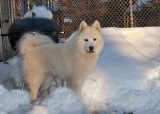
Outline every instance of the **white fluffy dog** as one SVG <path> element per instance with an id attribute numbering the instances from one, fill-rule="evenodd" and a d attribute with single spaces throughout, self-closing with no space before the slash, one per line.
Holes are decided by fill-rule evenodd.
<path id="1" fill-rule="evenodd" d="M 76 92 L 79 97 L 81 97 L 81 95 L 80 91 L 84 81 L 87 76 L 87 75 L 96 65 L 97 60 L 102 49 L 104 44 L 104 40 L 101 33 L 101 29 L 100 25 L 98 21 L 95 21 L 93 25 L 89 26 L 83 21 L 80 25 L 79 30 L 74 33 L 73 34 L 69 40 L 64 43 L 56 44 L 47 36 L 39 34 L 38 33 L 34 34 L 29 33 L 25 34 L 19 44 L 19 47 L 20 53 L 23 57 L 22 66 L 24 77 L 30 88 L 31 102 L 34 102 L 37 98 L 37 94 L 39 90 L 40 86 L 42 91 L 49 87 L 55 76 L 59 76 L 62 80 L 68 78 L 69 83 L 68 81 L 70 87 Z"/>

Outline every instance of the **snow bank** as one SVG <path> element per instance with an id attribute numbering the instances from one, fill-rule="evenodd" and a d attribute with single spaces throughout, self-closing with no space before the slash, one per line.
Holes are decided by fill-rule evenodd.
<path id="1" fill-rule="evenodd" d="M 1 84 L 0 86 L 0 113 L 8 113 L 19 107 L 20 105 L 24 105 L 29 104 L 30 101 L 29 94 L 25 92 L 19 90 L 15 90 L 9 91 L 5 89 L 4 88 Z"/>
<path id="2" fill-rule="evenodd" d="M 57 114 L 86 114 L 88 113 L 85 107 L 82 103 L 77 97 L 75 94 L 71 89 L 59 87 L 60 88 L 55 89 L 55 91 L 51 92 L 51 94 L 39 105 L 34 106 L 32 111 L 29 112 L 32 114 L 54 114 L 52 113 Z"/>
<path id="3" fill-rule="evenodd" d="M 31 11 L 26 13 L 23 17 L 24 18 L 32 18 L 32 13 L 35 13 L 35 17 L 33 18 L 47 18 L 52 19 L 53 17 L 53 15 L 51 11 L 49 10 L 44 6 L 36 6 L 34 5 L 31 10 Z"/>
<path id="4" fill-rule="evenodd" d="M 100 56 L 98 63 L 96 67 L 84 84 L 82 92 L 83 96 L 83 101 L 90 110 L 96 110 L 103 114 L 110 114 L 112 113 L 117 114 L 121 114 L 129 112 L 134 112 L 134 114 L 145 114 L 160 113 L 160 33 L 160 27 L 148 27 L 144 28 L 105 28 L 101 30 L 105 39 L 105 45 L 103 50 Z M 79 101 L 75 94 L 70 89 L 64 88 L 58 88 L 49 95 L 50 96 L 41 102 L 43 103 L 26 106 L 20 107 L 12 112 L 19 112 L 19 114 L 30 113 L 32 114 L 39 113 L 47 114 L 49 112 L 72 114 L 73 113 L 87 113 L 83 103 Z M 16 57 L 8 61 L 9 64 L 0 63 L 0 80 L 1 84 L 5 84 L 10 78 L 15 82 L 22 82 L 16 80 L 15 77 L 20 78 L 21 74 L 19 71 L 21 58 Z M 3 100 L 0 104 L 0 106 L 3 106 Z M 16 75 L 11 75 L 13 71 Z M 10 108 L 6 104 L 6 108 Z"/>
<path id="5" fill-rule="evenodd" d="M 160 48 L 160 27 L 150 27 L 146 28 L 134 28 L 126 29 L 120 28 L 122 29 L 116 28 L 106 28 L 102 30 L 105 40 L 105 46 L 102 53 L 100 57 L 96 68 L 90 76 L 91 78 L 87 80 L 84 86 L 83 92 L 88 95 L 86 99 L 87 104 L 93 101 L 100 103 L 103 107 L 106 103 L 115 110 L 121 110 L 124 112 L 133 112 L 140 109 L 159 109 L 160 107 Z M 96 102 L 94 105 L 97 106 Z"/>
<path id="6" fill-rule="evenodd" d="M 0 64 L 0 84 L 1 84 L 5 86 L 5 88 L 10 89 L 14 89 L 23 87 L 22 86 L 23 78 L 22 73 L 20 67 L 21 63 L 21 59 L 20 57 L 16 57 L 15 55 L 15 57 L 7 61 L 8 64 L 4 64 L 2 61 Z"/>
<path id="7" fill-rule="evenodd" d="M 139 110 L 134 113 L 135 114 L 160 114 L 160 110 L 156 110 L 150 109 L 152 110 Z"/>
<path id="8" fill-rule="evenodd" d="M 80 101 L 72 90 L 67 88 L 58 88 L 53 92 L 52 92 L 47 100 L 48 100 L 48 107 L 49 113 L 55 112 L 53 113 L 55 114 L 87 114 L 87 112 L 84 106 L 81 101 Z"/>

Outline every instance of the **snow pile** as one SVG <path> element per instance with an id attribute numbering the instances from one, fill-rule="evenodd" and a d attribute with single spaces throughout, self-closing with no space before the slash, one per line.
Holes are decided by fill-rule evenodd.
<path id="1" fill-rule="evenodd" d="M 116 110 L 122 110 L 122 112 L 133 112 L 140 109 L 160 109 L 160 50 L 160 27 L 150 27 L 146 28 L 132 28 L 128 29 L 108 28 L 102 30 L 105 40 L 105 46 L 103 51 L 99 59 L 97 66 L 86 83 L 84 89 L 84 93 L 88 94 L 89 98 L 87 98 L 87 103 L 94 101 L 100 103 L 102 106 L 109 103 L 109 106 Z M 97 105 L 95 102 L 95 106 Z"/>
<path id="2" fill-rule="evenodd" d="M 77 97 L 73 91 L 71 89 L 59 87 L 60 88 L 55 89 L 55 91 L 51 92 L 51 93 L 40 105 L 36 105 L 32 108 L 34 109 L 29 112 L 32 114 L 53 114 L 51 113 L 58 114 L 86 114 L 88 113 L 85 107 L 82 103 Z"/>
<path id="3" fill-rule="evenodd" d="M 107 105 L 106 105 L 108 100 L 106 94 L 107 94 L 105 90 L 107 90 L 108 86 L 106 82 L 106 80 L 103 76 L 102 78 L 101 76 L 98 72 L 98 75 L 97 72 L 93 72 L 95 73 L 97 73 L 93 75 L 96 77 L 90 77 L 86 82 L 83 87 L 82 94 L 83 98 L 83 102 L 86 104 L 87 108 L 91 111 L 96 111 L 105 110 Z"/>
<path id="4" fill-rule="evenodd" d="M 95 110 L 100 112 L 100 114 L 121 114 L 131 112 L 135 114 L 145 114 L 160 113 L 160 33 L 160 27 L 148 27 L 144 28 L 105 28 L 101 30 L 105 39 L 105 45 L 103 50 L 101 54 L 97 65 L 94 71 L 90 75 L 90 76 L 86 81 L 83 87 L 82 93 L 83 95 L 83 102 L 86 104 L 87 108 L 93 111 Z M 38 104 L 29 105 L 17 108 L 14 112 L 18 112 L 20 114 L 29 113 L 33 114 L 40 113 L 46 114 L 51 113 L 65 114 L 82 113 L 87 113 L 87 112 L 82 102 L 79 101 L 74 92 L 69 89 L 65 88 L 57 88 L 47 98 L 43 100 Z M 4 86 L 7 81 L 12 79 L 16 84 L 23 79 L 17 80 L 21 75 L 20 71 L 21 58 L 16 57 L 8 61 L 9 64 L 0 63 L 0 81 Z M 5 105 L 3 99 L 0 103 L 0 107 Z M 11 103 L 10 102 L 6 104 L 6 108 L 12 108 L 7 106 Z M 7 110 L 1 110 L 5 112 Z M 10 74 L 14 73 L 14 75 Z M 1 99 L 1 93 L 0 96 Z"/>
<path id="5" fill-rule="evenodd" d="M 4 88 L 1 84 L 0 86 L 0 113 L 8 113 L 19 107 L 20 105 L 24 105 L 29 104 L 30 101 L 29 94 L 25 92 L 19 90 L 15 90 L 9 91 L 5 89 Z"/>
<path id="6" fill-rule="evenodd" d="M 7 61 L 8 64 L 4 64 L 2 61 L 0 64 L 0 84 L 4 85 L 6 87 L 4 88 L 10 89 L 21 88 L 23 80 L 21 69 L 20 67 L 21 63 L 21 59 L 22 58 L 18 57 L 15 56 L 14 58 Z"/>
<path id="7" fill-rule="evenodd" d="M 35 14 L 34 18 L 47 18 L 52 19 L 53 17 L 53 15 L 51 11 L 49 10 L 44 6 L 36 6 L 34 5 L 31 10 L 31 11 L 26 13 L 23 17 L 24 18 L 33 18 L 32 14 L 33 15 L 32 13 L 36 13 Z"/>
<path id="8" fill-rule="evenodd" d="M 84 106 L 81 101 L 80 101 L 72 90 L 67 88 L 60 88 L 56 89 L 53 93 L 51 93 L 48 100 L 49 104 L 48 102 L 48 107 L 49 113 L 55 112 L 53 113 L 57 114 L 87 114 L 87 112 Z"/>
<path id="9" fill-rule="evenodd" d="M 160 110 L 139 110 L 134 113 L 135 114 L 160 114 Z"/>

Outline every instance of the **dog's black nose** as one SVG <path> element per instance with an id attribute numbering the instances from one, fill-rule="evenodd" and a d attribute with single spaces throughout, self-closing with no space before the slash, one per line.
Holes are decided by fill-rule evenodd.
<path id="1" fill-rule="evenodd" d="M 95 47 L 91 46 L 89 47 L 90 51 L 93 51 L 95 49 L 93 48 Z"/>

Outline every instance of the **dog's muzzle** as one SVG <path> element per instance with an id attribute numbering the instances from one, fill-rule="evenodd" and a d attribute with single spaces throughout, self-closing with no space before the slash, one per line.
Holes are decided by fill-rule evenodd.
<path id="1" fill-rule="evenodd" d="M 89 49 L 89 53 L 94 53 L 94 46 L 90 46 Z"/>

